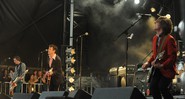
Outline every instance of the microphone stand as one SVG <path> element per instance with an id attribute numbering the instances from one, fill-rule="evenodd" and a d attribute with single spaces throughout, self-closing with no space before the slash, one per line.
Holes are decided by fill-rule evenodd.
<path id="1" fill-rule="evenodd" d="M 79 74 L 79 89 L 81 89 L 82 82 L 81 84 L 82 80 L 82 69 L 83 55 L 83 36 L 86 36 L 86 34 L 85 34 L 78 36 L 76 40 L 77 43 L 78 41 L 78 38 L 82 38 L 80 40 L 80 61 Z M 78 46 L 78 42 L 77 44 L 77 46 Z M 78 54 L 77 57 L 78 59 Z M 88 35 L 88 34 L 87 33 L 87 35 Z M 78 47 L 77 47 L 77 48 L 78 48 Z"/>
<path id="2" fill-rule="evenodd" d="M 140 21 L 143 17 L 141 17 L 138 19 L 132 24 L 127 28 L 119 35 L 118 35 L 116 39 L 117 41 L 120 37 L 121 38 L 122 35 L 125 35 L 126 36 L 125 43 L 126 41 L 125 50 L 126 48 L 125 55 L 125 60 L 126 74 L 126 87 L 128 85 L 127 78 L 127 72 L 128 58 L 128 40 L 132 38 L 129 38 L 130 34 L 128 32 L 134 25 Z M 117 74 L 117 76 L 118 76 L 118 75 Z"/>
<path id="3" fill-rule="evenodd" d="M 80 77 L 79 80 L 79 89 L 81 89 L 81 82 L 82 78 L 81 80 L 82 74 L 82 64 L 83 60 L 82 62 L 83 57 L 82 59 L 83 51 L 82 52 L 83 44 L 83 36 L 81 36 L 80 44 L 81 44 L 80 48 L 81 46 L 80 51 L 80 64 L 79 77 Z"/>

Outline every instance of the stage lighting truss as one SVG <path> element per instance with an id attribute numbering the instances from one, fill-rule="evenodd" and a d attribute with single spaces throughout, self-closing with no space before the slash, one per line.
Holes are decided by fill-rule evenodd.
<path id="1" fill-rule="evenodd" d="M 74 65 L 76 60 L 75 59 L 74 54 L 75 56 L 75 49 L 74 49 L 71 47 L 67 47 L 65 51 L 66 55 L 66 61 L 65 59 L 66 67 L 66 89 L 69 91 L 74 91 L 75 89 L 74 85 L 75 79 L 75 69 L 73 65 Z"/>

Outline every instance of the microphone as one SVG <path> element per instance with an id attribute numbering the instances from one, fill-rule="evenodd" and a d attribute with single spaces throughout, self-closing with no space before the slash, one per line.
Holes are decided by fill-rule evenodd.
<path id="1" fill-rule="evenodd" d="M 76 38 L 76 42 L 78 42 L 78 38 L 80 38 L 84 36 L 88 36 L 90 34 L 87 32 L 85 33 L 80 35 Z"/>
<path id="2" fill-rule="evenodd" d="M 137 16 L 144 17 L 144 16 L 147 17 L 152 17 L 152 15 L 150 14 L 148 14 L 136 13 Z"/>
<path id="3" fill-rule="evenodd" d="M 79 37 L 86 36 L 90 34 L 87 32 L 81 35 L 79 35 Z"/>
<path id="4" fill-rule="evenodd" d="M 45 49 L 40 52 L 41 53 L 43 53 L 48 51 L 48 49 Z"/>
<path id="5" fill-rule="evenodd" d="M 132 39 L 134 35 L 132 32 L 129 37 L 126 38 L 131 39 Z"/>

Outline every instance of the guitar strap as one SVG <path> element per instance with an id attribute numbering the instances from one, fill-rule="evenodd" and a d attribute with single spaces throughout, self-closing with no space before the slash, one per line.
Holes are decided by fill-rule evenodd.
<path id="1" fill-rule="evenodd" d="M 157 50 L 157 54 L 159 54 L 162 50 L 162 46 L 163 48 L 164 43 L 166 40 L 168 35 L 164 36 L 164 38 L 162 40 L 162 42 L 159 46 Z"/>

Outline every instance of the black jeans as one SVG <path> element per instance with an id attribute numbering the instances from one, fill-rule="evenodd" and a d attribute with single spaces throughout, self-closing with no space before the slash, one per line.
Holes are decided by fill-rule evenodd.
<path id="1" fill-rule="evenodd" d="M 173 97 L 171 93 L 170 92 L 170 84 L 171 86 L 172 79 L 167 78 L 162 75 L 159 69 L 156 69 L 154 75 L 151 80 L 150 85 L 150 90 L 152 95 L 154 99 L 162 99 L 162 97 L 163 95 L 164 99 L 173 99 Z M 162 96 L 161 95 L 162 93 Z"/>
<path id="2" fill-rule="evenodd" d="M 51 77 L 49 89 L 49 91 L 58 91 L 59 89 L 60 84 L 56 83 L 56 81 L 57 79 L 53 77 Z"/>

